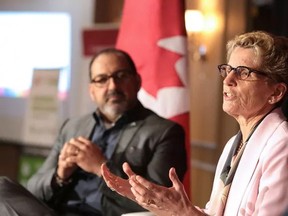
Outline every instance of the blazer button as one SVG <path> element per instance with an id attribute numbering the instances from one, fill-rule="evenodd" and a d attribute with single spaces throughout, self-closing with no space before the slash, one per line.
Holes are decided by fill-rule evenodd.
<path id="1" fill-rule="evenodd" d="M 135 147 L 133 146 L 128 149 L 132 152 L 135 151 Z"/>

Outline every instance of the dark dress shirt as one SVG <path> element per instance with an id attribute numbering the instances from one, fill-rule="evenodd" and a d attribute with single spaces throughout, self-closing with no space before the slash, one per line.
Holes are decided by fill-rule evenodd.
<path id="1" fill-rule="evenodd" d="M 73 194 L 67 194 L 67 201 L 62 201 L 64 205 L 64 209 L 67 213 L 67 209 L 72 212 L 77 212 L 81 213 L 85 212 L 85 215 L 102 215 L 101 203 L 102 193 L 102 188 L 105 184 L 103 179 L 94 174 L 88 173 L 81 169 L 78 169 L 73 175 L 77 180 L 74 186 Z M 92 138 L 92 141 L 96 146 L 97 144 L 108 161 L 111 157 L 119 140 L 122 129 L 125 125 L 129 123 L 129 119 L 126 114 L 122 116 L 114 123 L 108 128 L 105 127 L 105 124 L 99 113 L 95 112 L 93 115 L 95 119 L 95 125 Z M 75 199 L 71 199 L 72 196 Z"/>

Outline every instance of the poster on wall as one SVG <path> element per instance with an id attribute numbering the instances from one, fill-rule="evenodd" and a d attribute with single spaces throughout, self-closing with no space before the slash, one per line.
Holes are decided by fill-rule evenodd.
<path id="1" fill-rule="evenodd" d="M 39 146 L 51 146 L 55 140 L 56 135 L 58 130 L 59 108 L 60 106 L 58 98 L 58 85 L 59 79 L 60 69 L 35 69 L 33 72 L 32 85 L 31 87 L 27 105 L 26 114 L 24 120 L 24 143 L 28 145 Z"/>

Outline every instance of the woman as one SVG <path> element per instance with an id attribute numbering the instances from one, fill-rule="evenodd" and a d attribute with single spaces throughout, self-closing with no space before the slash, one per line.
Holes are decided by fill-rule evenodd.
<path id="1" fill-rule="evenodd" d="M 218 65 L 219 73 L 223 78 L 223 110 L 236 119 L 240 128 L 239 132 L 228 141 L 218 162 L 211 195 L 209 201 L 204 209 L 193 206 L 189 200 L 180 181 L 177 176 L 174 168 L 170 169 L 169 176 L 173 184 L 170 188 L 159 186 L 148 181 L 141 177 L 134 174 L 127 163 L 123 165 L 123 170 L 128 175 L 129 180 L 121 179 L 109 172 L 106 166 L 102 165 L 102 173 L 106 182 L 110 188 L 135 201 L 153 213 L 160 216 L 175 215 L 187 216 L 196 215 L 225 215 L 229 216 L 240 215 L 270 215 L 277 216 L 283 215 L 288 207 L 288 124 L 281 108 L 287 97 L 288 75 L 288 39 L 274 36 L 264 32 L 258 31 L 237 36 L 227 44 L 227 64 Z"/>

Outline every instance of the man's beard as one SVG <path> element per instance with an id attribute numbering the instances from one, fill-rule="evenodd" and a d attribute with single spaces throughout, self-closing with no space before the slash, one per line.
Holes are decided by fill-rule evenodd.
<path id="1" fill-rule="evenodd" d="M 109 115 L 115 119 L 116 119 L 124 113 L 128 108 L 128 104 L 125 96 L 122 92 L 116 91 L 112 91 L 107 93 L 106 99 L 107 103 L 105 103 L 102 109 L 103 114 Z M 116 100 L 111 101 L 110 97 L 111 98 L 112 97 L 115 96 L 120 97 Z"/>
<path id="2" fill-rule="evenodd" d="M 106 115 L 113 117 L 115 119 L 116 119 L 120 116 L 123 115 L 124 112 L 127 111 L 127 105 L 126 101 L 121 101 L 119 104 L 119 102 L 110 104 L 112 103 L 106 104 L 104 105 L 103 108 L 102 112 Z"/>

